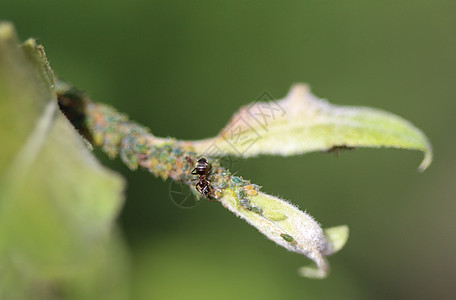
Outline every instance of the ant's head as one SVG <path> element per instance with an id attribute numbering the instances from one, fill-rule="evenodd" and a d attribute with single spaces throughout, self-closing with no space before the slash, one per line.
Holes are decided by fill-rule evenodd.
<path id="1" fill-rule="evenodd" d="M 203 157 L 201 158 L 199 158 L 197 162 L 199 163 L 206 164 L 207 164 L 207 159 Z"/>

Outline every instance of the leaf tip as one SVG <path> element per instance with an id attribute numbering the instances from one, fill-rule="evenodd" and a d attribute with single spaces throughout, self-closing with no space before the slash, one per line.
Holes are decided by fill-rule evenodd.
<path id="1" fill-rule="evenodd" d="M 306 266 L 298 269 L 298 273 L 300 276 L 309 278 L 314 279 L 325 279 L 329 274 L 329 272 L 320 268 L 316 266 Z"/>
<path id="2" fill-rule="evenodd" d="M 324 233 L 331 247 L 330 248 L 330 254 L 333 254 L 337 252 L 342 249 L 345 245 L 348 239 L 349 235 L 349 229 L 347 225 L 343 225 L 334 227 L 324 229 Z"/>
<path id="3" fill-rule="evenodd" d="M 424 151 L 424 157 L 418 168 L 419 172 L 424 172 L 429 166 L 432 162 L 433 158 L 433 152 L 431 144 L 428 141 L 426 144 L 426 148 L 422 151 Z"/>

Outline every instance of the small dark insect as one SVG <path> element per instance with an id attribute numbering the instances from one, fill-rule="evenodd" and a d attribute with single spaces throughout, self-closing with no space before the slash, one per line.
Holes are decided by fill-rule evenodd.
<path id="1" fill-rule="evenodd" d="M 333 153 L 337 155 L 339 155 L 342 151 L 347 150 L 354 150 L 357 148 L 355 147 L 343 145 L 337 145 L 332 147 L 327 150 L 326 150 L 323 152 L 329 153 Z"/>
<path id="2" fill-rule="evenodd" d="M 199 175 L 199 178 L 193 180 L 199 180 L 196 184 L 196 188 L 199 192 L 210 200 L 214 199 L 210 196 L 210 195 L 213 189 L 210 182 L 207 177 L 210 175 L 212 168 L 211 164 L 209 164 L 206 158 L 203 157 L 197 160 L 196 167 L 192 170 L 191 174 L 194 175 Z M 194 165 L 192 158 L 186 157 L 186 160 L 190 163 L 188 164 Z"/>

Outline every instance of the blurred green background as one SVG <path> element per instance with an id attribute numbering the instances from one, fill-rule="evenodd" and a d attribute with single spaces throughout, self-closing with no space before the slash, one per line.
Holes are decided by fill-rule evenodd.
<path id="1" fill-rule="evenodd" d="M 348 224 L 352 232 L 347 247 L 330 259 L 332 273 L 328 279 L 320 281 L 297 277 L 296 269 L 310 262 L 297 254 L 289 253 L 267 240 L 254 229 L 215 203 L 205 202 L 193 209 L 182 209 L 173 204 L 169 196 L 170 182 L 163 182 L 144 171 L 131 172 L 117 160 L 111 162 L 97 152 L 102 162 L 127 177 L 126 203 L 118 220 L 130 258 L 130 282 L 132 299 L 248 299 L 252 298 L 273 299 L 449 299 L 455 296 L 456 260 L 456 184 L 455 134 L 456 92 L 456 1 L 198 1 L 47 1 L 3 0 L 0 4 L 0 19 L 13 21 L 22 40 L 33 36 L 42 44 L 57 75 L 90 93 L 96 101 L 108 103 L 150 128 L 158 136 L 172 136 L 183 139 L 198 139 L 216 135 L 239 107 L 254 100 L 265 90 L 278 99 L 283 97 L 293 82 L 308 82 L 316 95 L 337 104 L 369 106 L 388 110 L 411 121 L 428 135 L 434 147 L 436 161 L 422 175 L 416 170 L 422 157 L 418 152 L 385 149 L 379 150 L 361 149 L 336 155 L 318 153 L 287 158 L 268 156 L 234 162 L 231 169 L 265 187 L 264 191 L 288 199 L 311 214 L 325 227 Z"/>

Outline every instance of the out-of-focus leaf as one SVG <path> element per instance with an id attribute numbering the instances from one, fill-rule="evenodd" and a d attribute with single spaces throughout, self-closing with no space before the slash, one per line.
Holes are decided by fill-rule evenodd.
<path id="1" fill-rule="evenodd" d="M 54 77 L 45 56 L 43 48 L 30 39 L 23 47 L 18 45 L 13 26 L 4 22 L 0 27 L 0 137 L 2 145 L 0 149 L 0 264 L 1 272 L 0 297 L 30 299 L 79 298 L 83 299 L 99 297 L 113 299 L 121 296 L 124 284 L 125 259 L 120 241 L 112 234 L 114 221 L 122 204 L 124 183 L 120 176 L 102 167 L 87 149 L 82 139 L 58 109 L 54 86 Z"/>
<path id="2" fill-rule="evenodd" d="M 326 151 L 343 149 L 347 147 L 389 147 L 424 151 L 425 156 L 419 168 L 421 170 L 427 169 L 432 160 L 432 149 L 427 137 L 418 129 L 405 119 L 387 112 L 371 108 L 338 106 L 313 96 L 306 85 L 298 84 L 293 87 L 285 98 L 277 101 L 263 102 L 257 102 L 244 107 L 234 115 L 229 123 L 217 137 L 196 142 L 195 145 L 198 152 L 214 156 L 219 156 L 227 154 L 248 157 L 260 154 L 277 154 L 286 156 L 316 151 Z"/>

